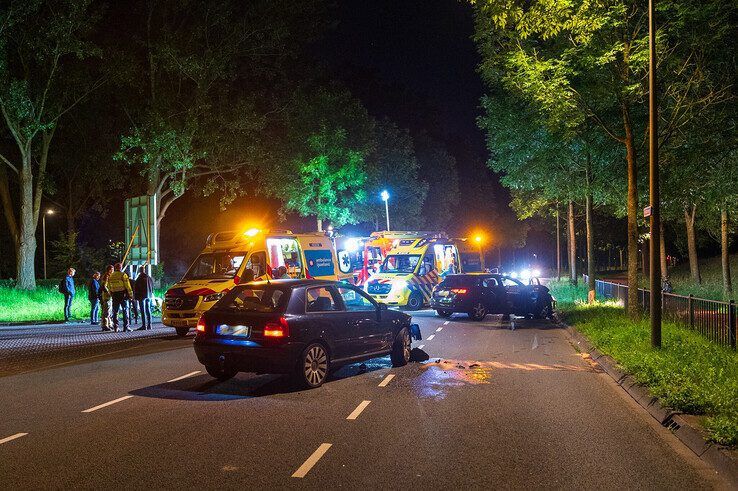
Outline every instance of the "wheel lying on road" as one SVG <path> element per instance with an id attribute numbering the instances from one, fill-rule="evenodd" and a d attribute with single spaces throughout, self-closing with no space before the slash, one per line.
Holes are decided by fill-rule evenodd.
<path id="1" fill-rule="evenodd" d="M 409 362 L 411 354 L 411 342 L 412 342 L 408 328 L 403 328 L 398 334 L 394 342 L 391 354 L 391 360 L 393 367 L 399 367 L 404 366 Z"/>
<path id="2" fill-rule="evenodd" d="M 488 312 L 486 306 L 479 301 L 472 309 L 468 314 L 469 318 L 476 321 L 480 321 L 484 319 Z"/>
<path id="3" fill-rule="evenodd" d="M 316 388 L 321 386 L 326 379 L 329 372 L 330 361 L 328 353 L 326 349 L 322 344 L 316 343 L 311 343 L 300 355 L 294 375 L 295 382 L 302 388 Z"/>
<path id="4" fill-rule="evenodd" d="M 423 305 L 423 299 L 421 293 L 416 291 L 411 294 L 408 300 L 407 307 L 408 310 L 419 310 Z"/>
<path id="5" fill-rule="evenodd" d="M 437 315 L 444 318 L 450 318 L 453 313 L 453 312 L 446 310 L 436 310 Z"/>
<path id="6" fill-rule="evenodd" d="M 237 371 L 232 369 L 227 369 L 223 367 L 216 365 L 206 365 L 205 367 L 208 374 L 222 382 L 226 381 L 234 377 L 237 373 Z"/>
<path id="7" fill-rule="evenodd" d="M 180 327 L 176 328 L 176 334 L 181 337 L 186 337 L 189 332 L 189 328 L 187 327 Z"/>

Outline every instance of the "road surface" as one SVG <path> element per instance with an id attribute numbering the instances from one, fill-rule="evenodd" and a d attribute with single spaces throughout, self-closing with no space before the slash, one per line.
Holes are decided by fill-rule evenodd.
<path id="1" fill-rule="evenodd" d="M 388 357 L 342 368 L 319 390 L 293 391 L 283 377 L 245 374 L 220 384 L 207 375 L 193 353 L 191 336 L 181 340 L 164 329 L 152 337 L 79 347 L 52 358 L 46 353 L 26 355 L 0 378 L 0 488 L 5 489 L 38 488 L 121 488 L 408 488 L 455 489 L 478 488 L 706 489 L 723 488 L 723 483 L 674 437 L 656 423 L 589 360 L 572 347 L 564 330 L 547 321 L 514 320 L 514 327 L 491 315 L 483 322 L 472 322 L 460 315 L 446 321 L 428 311 L 414 314 L 425 339 L 414 343 L 416 357 L 427 354 L 429 360 L 392 369 Z"/>

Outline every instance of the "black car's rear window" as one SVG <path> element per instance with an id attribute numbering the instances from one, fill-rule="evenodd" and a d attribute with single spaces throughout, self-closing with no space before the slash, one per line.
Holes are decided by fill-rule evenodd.
<path id="1" fill-rule="evenodd" d="M 244 285 L 236 287 L 229 292 L 216 304 L 215 308 L 219 309 L 273 313 L 277 313 L 284 312 L 288 302 L 291 290 L 287 288 L 270 285 Z"/>
<path id="2" fill-rule="evenodd" d="M 476 276 L 456 275 L 449 275 L 443 280 L 442 285 L 449 287 L 466 287 L 478 284 L 480 278 Z"/>

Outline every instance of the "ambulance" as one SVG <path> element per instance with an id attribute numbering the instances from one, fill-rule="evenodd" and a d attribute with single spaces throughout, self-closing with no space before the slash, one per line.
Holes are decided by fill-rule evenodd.
<path id="1" fill-rule="evenodd" d="M 413 310 L 419 309 L 429 304 L 433 288 L 447 275 L 461 272 L 459 260 L 459 254 L 456 244 L 443 233 L 429 233 L 422 236 L 398 239 L 395 245 L 388 252 L 377 273 L 371 276 L 365 285 L 365 291 L 375 299 L 391 306 L 403 307 Z"/>
<path id="2" fill-rule="evenodd" d="M 191 328 L 195 327 L 201 314 L 209 309 L 226 293 L 245 278 L 246 270 L 252 270 L 255 280 L 276 279 L 278 267 L 285 266 L 289 278 L 310 278 L 336 280 L 348 280 L 352 275 L 340 273 L 336 253 L 330 238 L 322 233 L 295 234 L 288 230 L 268 230 L 250 229 L 246 231 L 231 231 L 214 233 L 207 238 L 205 248 L 192 264 L 182 279 L 167 291 L 162 311 L 162 324 L 175 328 L 178 335 L 185 336 Z"/>
<path id="3" fill-rule="evenodd" d="M 459 253 L 461 272 L 465 273 L 484 272 L 485 269 L 481 259 L 481 254 L 478 245 L 467 238 L 456 238 L 452 240 L 456 246 Z"/>

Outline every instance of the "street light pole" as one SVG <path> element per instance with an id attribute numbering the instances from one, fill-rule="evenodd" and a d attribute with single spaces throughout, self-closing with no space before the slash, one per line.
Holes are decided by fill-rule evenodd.
<path id="1" fill-rule="evenodd" d="M 47 263 L 46 240 L 46 215 L 53 215 L 54 211 L 55 210 L 49 209 L 42 214 L 42 230 L 43 252 L 43 263 L 44 279 L 47 280 Z"/>
<path id="2" fill-rule="evenodd" d="M 649 174 L 650 214 L 650 310 L 651 340 L 652 347 L 661 348 L 661 320 L 662 315 L 661 294 L 661 272 L 658 266 L 659 262 L 660 226 L 659 179 L 658 150 L 658 117 L 656 71 L 656 45 L 655 6 L 656 0 L 649 0 Z"/>
<path id="3" fill-rule="evenodd" d="M 386 218 L 386 229 L 389 233 L 390 229 L 390 223 L 389 218 L 388 203 L 389 195 L 388 191 L 384 190 L 381 193 L 381 197 L 385 204 Z"/>
<path id="4" fill-rule="evenodd" d="M 478 244 L 480 260 L 480 264 L 482 272 L 486 271 L 485 270 L 485 260 L 482 248 L 482 237 L 480 236 L 476 236 L 475 239 Z"/>

